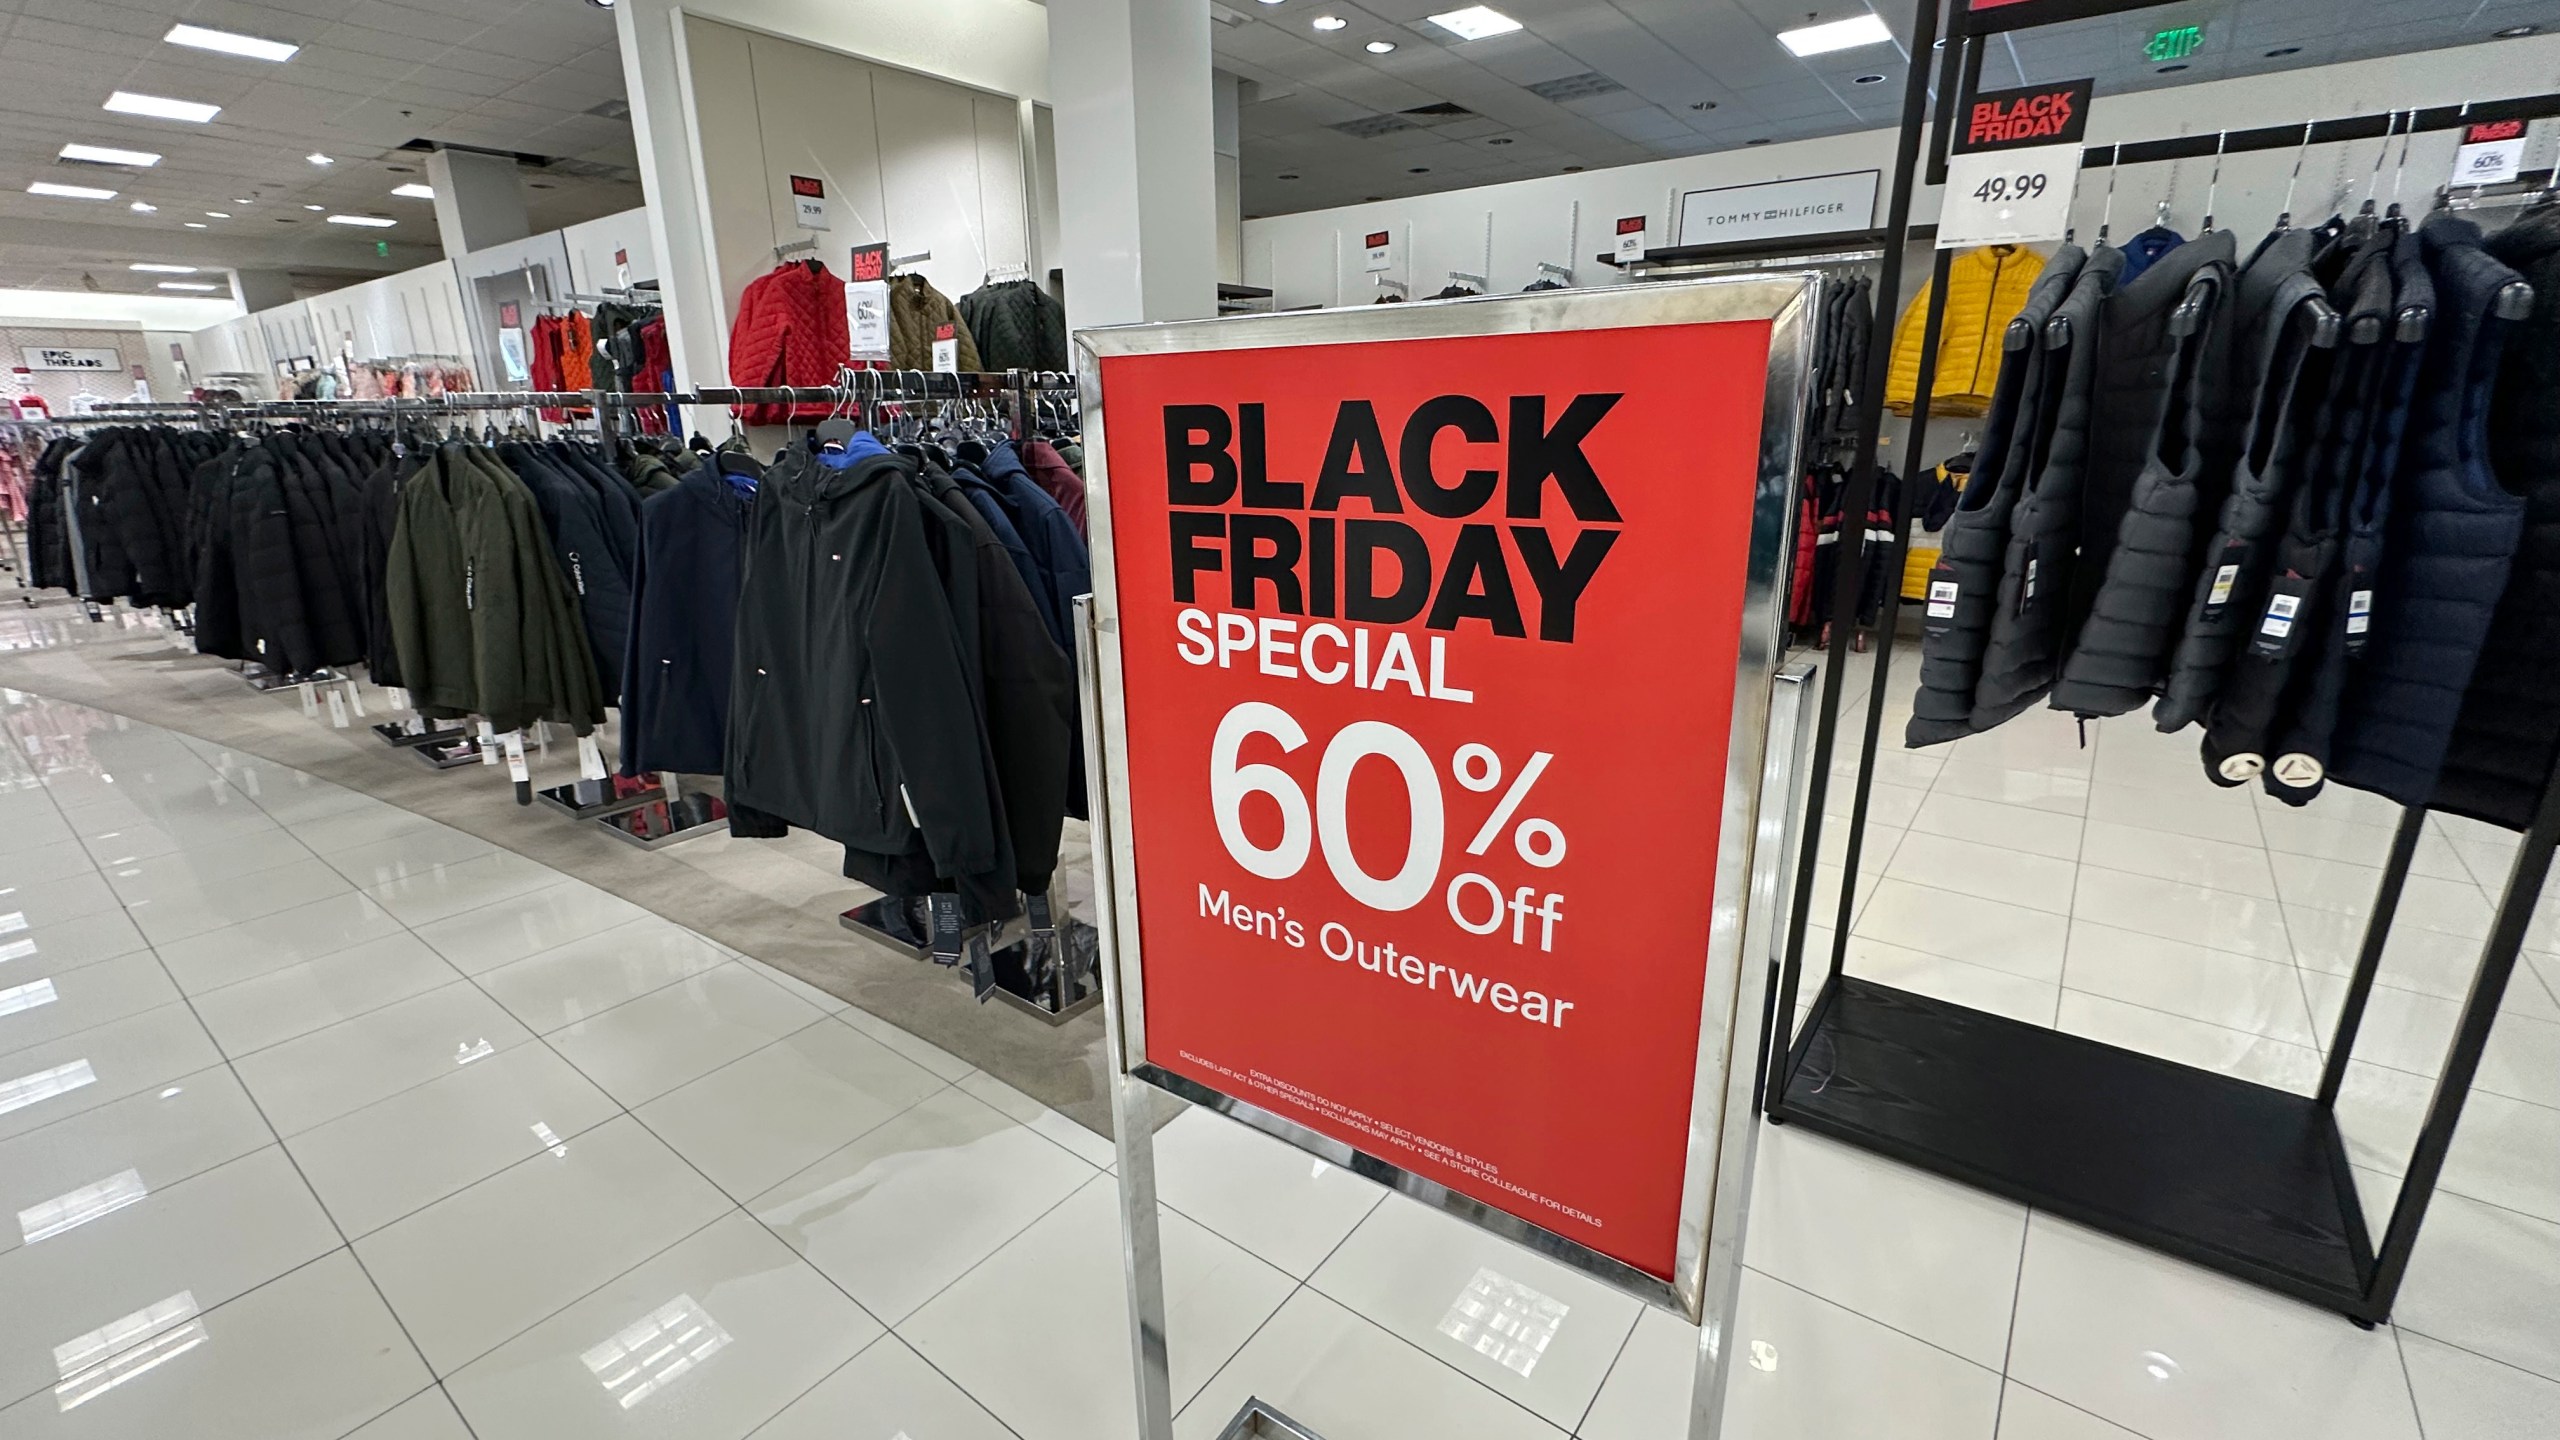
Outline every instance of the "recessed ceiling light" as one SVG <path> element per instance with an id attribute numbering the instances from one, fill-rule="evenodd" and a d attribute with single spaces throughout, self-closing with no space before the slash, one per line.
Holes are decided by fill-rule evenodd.
<path id="1" fill-rule="evenodd" d="M 1745 142 L 1747 146 L 1756 147 L 1769 145 L 1773 141 L 1769 138 L 1763 137 L 1749 140 Z"/>
<path id="2" fill-rule="evenodd" d="M 61 184 L 39 180 L 28 185 L 26 193 L 43 196 L 92 200 L 106 200 L 115 198 L 118 192 L 108 189 Z"/>
<path id="3" fill-rule="evenodd" d="M 1277 176 L 1278 179 L 1284 181 L 1295 181 L 1302 178 L 1300 174 L 1293 172 L 1288 173 L 1283 173 Z"/>
<path id="4" fill-rule="evenodd" d="M 156 212 L 157 207 L 145 201 L 137 200 L 130 203 L 130 209 L 136 213 L 142 213 L 146 214 Z"/>
<path id="5" fill-rule="evenodd" d="M 315 204 L 306 204 L 301 208 L 311 212 L 320 212 L 326 209 L 323 205 Z"/>
<path id="6" fill-rule="evenodd" d="M 432 187 L 426 184 L 413 182 L 399 185 L 389 193 L 400 197 L 431 200 L 435 198 L 435 193 Z"/>
<path id="7" fill-rule="evenodd" d="M 312 165 L 325 167 L 335 163 L 334 158 L 325 154 L 316 152 L 306 156 L 306 160 Z"/>
<path id="8" fill-rule="evenodd" d="M 1517 32 L 1524 28 L 1520 22 L 1487 6 L 1476 5 L 1426 17 L 1429 22 L 1457 35 L 1464 40 L 1473 40 Z"/>
<path id="9" fill-rule="evenodd" d="M 255 204 L 254 198 L 236 197 L 232 203 L 245 207 Z"/>
<path id="10" fill-rule="evenodd" d="M 138 262 L 128 264 L 128 270 L 136 272 L 184 275 L 199 273 L 199 267 L 185 265 Z"/>
<path id="11" fill-rule="evenodd" d="M 158 164 L 164 156 L 158 153 L 76 143 L 66 143 L 59 152 L 57 158 L 63 160 L 138 167 L 145 168 Z"/>
<path id="12" fill-rule="evenodd" d="M 1891 41 L 1891 31 L 1883 20 L 1872 12 L 1838 21 L 1800 27 L 1781 32 L 1775 37 L 1794 56 L 1802 58 Z"/>
<path id="13" fill-rule="evenodd" d="M 2520 38 L 2538 33 L 2541 27 L 2537 24 L 2520 24 L 2503 28 L 2493 32 L 2493 38 Z"/>
<path id="14" fill-rule="evenodd" d="M 203 212 L 208 219 L 226 219 L 233 218 L 229 212 Z"/>
<path id="15" fill-rule="evenodd" d="M 164 37 L 164 42 L 279 63 L 288 60 L 301 48 L 295 44 L 252 37 L 181 23 L 174 26 Z"/>
<path id="16" fill-rule="evenodd" d="M 396 225 L 396 220 L 386 217 L 345 214 L 332 214 L 327 217 L 328 223 L 378 228 L 386 228 Z"/>
<path id="17" fill-rule="evenodd" d="M 2187 63 L 2176 63 L 2159 66 L 2157 73 L 2167 74 L 2181 72 L 2191 68 Z"/>
<path id="18" fill-rule="evenodd" d="M 1514 143 L 1512 137 L 1493 137 L 1486 142 L 1490 145 L 1502 146 Z"/>
<path id="19" fill-rule="evenodd" d="M 200 221 L 189 221 L 184 223 L 185 228 L 205 229 L 210 227 L 204 222 Z"/>
<path id="20" fill-rule="evenodd" d="M 2284 46 L 2265 51 L 2265 58 L 2281 58 L 2299 53 L 2302 47 L 2296 46 Z"/>
<path id="21" fill-rule="evenodd" d="M 1872 85 L 1884 82 L 1887 77 L 1880 73 L 1870 73 L 1855 77 L 1853 83 L 1859 85 Z"/>
<path id="22" fill-rule="evenodd" d="M 1337 16 L 1323 15 L 1314 18 L 1311 22 L 1312 27 L 1319 31 L 1331 32 L 1345 28 L 1349 22 Z"/>
<path id="23" fill-rule="evenodd" d="M 1366 43 L 1364 49 L 1369 53 L 1376 55 L 1383 55 L 1393 52 L 1397 47 L 1394 42 L 1379 40 L 1374 40 Z"/>
<path id="24" fill-rule="evenodd" d="M 1430 167 L 1410 167 L 1407 173 L 1412 174 L 1425 174 L 1430 173 Z"/>
<path id="25" fill-rule="evenodd" d="M 220 112 L 221 106 L 128 92 L 118 90 L 112 93 L 102 108 L 111 112 L 174 120 L 200 124 L 208 122 Z"/>
<path id="26" fill-rule="evenodd" d="M 1277 5 L 1284 2 L 1281 0 L 1260 0 L 1260 3 L 1267 5 Z"/>
<path id="27" fill-rule="evenodd" d="M 1710 111 L 1719 108 L 1719 102 L 1707 101 L 1692 102 L 1688 107 L 1693 111 Z"/>
<path id="28" fill-rule="evenodd" d="M 203 292 L 213 292 L 222 287 L 212 283 L 164 281 L 159 283 L 157 288 L 170 291 Z"/>

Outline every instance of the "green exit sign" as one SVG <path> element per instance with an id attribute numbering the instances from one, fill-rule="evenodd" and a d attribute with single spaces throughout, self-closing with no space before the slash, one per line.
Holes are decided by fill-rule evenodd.
<path id="1" fill-rule="evenodd" d="M 2187 59 L 2201 49 L 2205 39 L 2202 25 L 2189 25 L 2154 32 L 2143 51 L 2147 59 L 2155 63 Z"/>
<path id="2" fill-rule="evenodd" d="M 389 253 L 388 241 L 376 240 L 376 247 L 377 257 L 388 257 Z"/>

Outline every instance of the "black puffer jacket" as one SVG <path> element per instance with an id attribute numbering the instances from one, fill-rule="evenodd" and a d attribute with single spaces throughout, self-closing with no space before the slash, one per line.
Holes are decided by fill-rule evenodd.
<path id="1" fill-rule="evenodd" d="M 992 372 L 1013 369 L 1061 371 L 1068 369 L 1066 320 L 1063 305 L 1038 284 L 1027 279 L 983 285 L 957 302 L 958 311 L 976 343 L 983 368 Z"/>
<path id="2" fill-rule="evenodd" d="M 1941 558 L 1928 577 L 1918 689 L 1905 743 L 1916 748 L 1970 735 L 1976 687 L 1994 613 L 2012 512 L 2029 475 L 2041 461 L 2054 413 L 2052 398 L 2059 386 L 2060 367 L 2045 345 L 2045 325 L 2070 291 L 2087 254 L 2067 243 L 2051 256 L 2009 331 L 2017 343 L 2006 350 L 1969 480 L 1943 533 Z"/>
<path id="3" fill-rule="evenodd" d="M 199 652 L 259 662 L 290 675 L 354 663 L 367 653 L 368 624 L 359 520 L 352 487 L 343 495 L 323 467 L 304 453 L 305 437 L 280 432 L 239 446 L 202 472 L 189 507 L 191 522 L 187 544 L 197 608 L 195 644 Z"/>
<path id="4" fill-rule="evenodd" d="M 2102 446 L 2127 449 L 2140 465 L 2121 501 L 2109 555 L 2082 555 L 2077 580 L 2097 578 L 2078 632 L 2050 698 L 2052 707 L 2086 716 L 2121 716 L 2149 702 L 2164 674 L 2181 603 L 2193 573 L 2201 518 L 2214 515 L 2225 491 L 2243 423 L 2228 372 L 2235 323 L 2231 295 L 2237 246 L 2231 231 L 2218 231 L 2181 245 L 2111 301 L 2105 347 L 2130 353 L 2100 376 L 2139 377 L 2139 387 L 2099 396 L 2102 409 L 2126 411 L 2099 431 Z"/>
<path id="5" fill-rule="evenodd" d="M 2522 278 L 2482 248 L 2479 227 L 2448 213 L 2438 213 L 2420 229 L 2438 301 L 2407 440 L 2407 457 L 2394 507 L 2389 553 L 2374 601 L 2372 641 L 2344 704 L 2335 749 L 2334 778 L 2409 805 L 2428 803 L 2490 623 L 2502 597 L 2525 516 L 2525 497 L 2506 488 L 2491 462 L 2487 422 L 2510 321 L 2498 315 L 2501 292 Z"/>
<path id="6" fill-rule="evenodd" d="M 2026 710 L 2052 686 L 2063 650 L 2072 565 L 2079 550 L 2083 485 L 2091 463 L 2092 400 L 2105 304 L 2124 265 L 2124 252 L 2101 244 L 2082 267 L 2070 293 L 2047 328 L 2046 346 L 2061 360 L 2052 434 L 2042 462 L 2031 471 L 2013 515 L 1996 608 L 1975 694 L 1973 729 L 1987 730 Z"/>
<path id="7" fill-rule="evenodd" d="M 68 524 L 65 461 L 76 444 L 68 437 L 55 437 L 41 452 L 33 472 L 29 499 L 28 536 L 31 581 L 37 588 L 73 591 L 76 583 Z"/>
<path id="8" fill-rule="evenodd" d="M 2534 309 L 2510 336 L 2492 404 L 2488 435 L 2490 460 L 2500 478 L 2526 488 L 2525 528 L 2486 642 L 2462 705 L 2432 801 L 2434 807 L 2519 830 L 2529 826 L 2560 756 L 2560 208 L 2534 209 L 2486 242 L 2488 253 L 2519 272 L 2533 286 Z"/>
<path id="9" fill-rule="evenodd" d="M 2312 418 L 2327 380 L 2338 336 L 2321 333 L 2321 315 L 2334 315 L 2309 267 L 2322 236 L 2312 230 L 2291 230 L 2270 238 L 2244 272 L 2237 288 L 2241 330 L 2234 386 L 2252 419 L 2214 533 L 2205 546 L 2163 695 L 2153 713 L 2158 728 L 2169 733 L 2201 720 L 2221 688 L 2222 678 L 2249 624 L 2257 617 L 2246 598 L 2261 594 L 2274 551 L 2267 539 L 2282 513 L 2281 502 L 2305 460 Z"/>
<path id="10" fill-rule="evenodd" d="M 631 607 L 630 574 L 606 510 L 607 496 L 542 446 L 510 443 L 498 447 L 498 457 L 532 493 L 562 572 L 576 597 L 607 704 L 618 704 L 622 691 L 622 664 L 626 655 Z"/>

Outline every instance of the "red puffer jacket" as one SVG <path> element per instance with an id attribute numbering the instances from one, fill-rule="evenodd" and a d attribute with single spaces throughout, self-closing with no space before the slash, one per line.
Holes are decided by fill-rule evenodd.
<path id="1" fill-rule="evenodd" d="M 788 263 L 751 283 L 743 293 L 731 333 L 729 377 L 740 388 L 790 385 L 821 386 L 831 384 L 851 351 L 843 282 L 818 261 Z M 793 419 L 822 420 L 831 408 L 821 403 L 797 406 L 765 405 L 741 407 L 742 418 L 750 425 L 776 425 Z"/>

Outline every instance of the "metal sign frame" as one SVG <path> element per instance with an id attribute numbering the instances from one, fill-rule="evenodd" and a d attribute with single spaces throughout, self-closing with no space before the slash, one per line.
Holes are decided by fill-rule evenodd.
<path id="1" fill-rule="evenodd" d="M 1798 272 L 1109 328 L 1078 332 L 1094 594 L 1078 601 L 1076 632 L 1089 775 L 1098 783 L 1093 819 L 1097 919 L 1142 1437 L 1171 1436 L 1149 1090 L 1231 1117 L 1702 1326 L 1697 1435 L 1712 1435 L 1723 1394 L 1722 1337 L 1737 1291 L 1757 1120 L 1754 1101 L 1786 890 L 1809 668 L 1781 677 L 1786 560 L 1791 547 L 1821 277 Z M 1103 360 L 1110 357 L 1736 322 L 1769 321 L 1770 339 L 1713 894 L 1697 897 L 1711 912 L 1673 1277 L 1665 1280 L 1274 1113 L 1148 1063 L 1143 956 L 1137 925 L 1126 709 Z"/>

